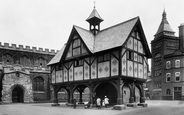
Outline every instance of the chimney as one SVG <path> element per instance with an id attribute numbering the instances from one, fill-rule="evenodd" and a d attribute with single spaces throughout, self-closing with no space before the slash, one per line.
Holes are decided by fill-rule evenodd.
<path id="1" fill-rule="evenodd" d="M 180 48 L 180 49 L 183 53 L 184 51 L 184 23 L 182 23 L 181 25 L 180 23 L 179 30 L 179 38 L 180 46 L 179 44 Z"/>

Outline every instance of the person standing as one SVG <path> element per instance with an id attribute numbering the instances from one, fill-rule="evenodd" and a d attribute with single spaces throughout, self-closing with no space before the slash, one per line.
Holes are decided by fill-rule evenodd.
<path id="1" fill-rule="evenodd" d="M 75 110 L 76 108 L 76 101 L 77 103 L 75 96 L 73 100 L 73 106 Z"/>
<path id="2" fill-rule="evenodd" d="M 101 99 L 98 97 L 96 101 L 97 107 L 99 109 L 101 105 Z"/>
<path id="3" fill-rule="evenodd" d="M 107 96 L 105 96 L 104 102 L 106 109 L 107 107 L 107 106 L 109 103 L 109 98 L 108 100 Z"/>

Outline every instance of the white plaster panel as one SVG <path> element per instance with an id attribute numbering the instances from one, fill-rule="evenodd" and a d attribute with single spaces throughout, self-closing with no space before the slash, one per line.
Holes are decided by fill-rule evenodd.
<path id="1" fill-rule="evenodd" d="M 126 76 L 127 69 L 127 65 L 126 52 L 122 58 L 122 75 Z"/>
<path id="2" fill-rule="evenodd" d="M 119 72 L 119 62 L 116 58 L 112 56 L 111 61 L 111 76 L 117 76 Z"/>
<path id="3" fill-rule="evenodd" d="M 68 82 L 68 71 L 64 66 L 64 82 Z"/>
<path id="4" fill-rule="evenodd" d="M 96 79 L 97 77 L 97 60 L 95 59 L 91 66 L 91 79 Z"/>
<path id="5" fill-rule="evenodd" d="M 63 70 L 58 70 L 60 71 L 56 71 L 56 83 L 64 82 L 63 81 Z"/>
<path id="6" fill-rule="evenodd" d="M 55 83 L 55 69 L 53 69 L 52 74 L 52 83 Z"/>
<path id="7" fill-rule="evenodd" d="M 143 54 L 143 46 L 141 42 L 139 40 L 138 42 L 138 52 Z"/>
<path id="8" fill-rule="evenodd" d="M 148 70 L 147 65 L 144 59 L 144 79 L 147 79 L 148 74 L 147 73 Z"/>
<path id="9" fill-rule="evenodd" d="M 69 81 L 73 81 L 73 64 L 72 64 L 69 70 Z"/>
<path id="10" fill-rule="evenodd" d="M 134 62 L 134 77 L 137 78 L 138 76 L 138 66 L 136 62 Z"/>
<path id="11" fill-rule="evenodd" d="M 143 64 L 140 64 L 139 62 L 138 67 L 138 78 L 142 78 L 142 80 L 144 76 L 143 75 Z"/>
<path id="12" fill-rule="evenodd" d="M 87 80 L 90 78 L 89 67 L 89 66 L 85 61 L 84 64 L 84 79 Z"/>
<path id="13" fill-rule="evenodd" d="M 98 63 L 98 78 L 110 77 L 108 76 L 110 76 L 110 70 L 109 63 L 110 65 L 109 61 L 107 62 Z"/>
<path id="14" fill-rule="evenodd" d="M 127 42 L 127 48 L 128 48 L 133 50 L 133 44 L 134 46 L 133 38 L 131 36 Z"/>
<path id="15" fill-rule="evenodd" d="M 79 80 L 83 80 L 83 66 L 79 67 L 75 67 L 74 70 L 74 79 L 75 81 Z"/>
<path id="16" fill-rule="evenodd" d="M 133 62 L 131 61 L 126 61 L 128 62 L 127 65 L 127 69 L 128 73 L 127 71 L 129 77 L 133 77 L 133 69 L 134 71 L 133 66 Z"/>

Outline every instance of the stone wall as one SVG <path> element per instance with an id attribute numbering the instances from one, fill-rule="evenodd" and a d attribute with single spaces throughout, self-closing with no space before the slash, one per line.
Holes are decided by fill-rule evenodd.
<path id="1" fill-rule="evenodd" d="M 24 93 L 23 96 L 24 94 L 24 101 L 22 102 L 33 102 L 33 96 L 32 87 L 32 83 L 30 79 L 30 75 L 21 71 L 13 71 L 15 72 L 4 73 L 4 77 L 2 81 L 3 85 L 2 96 L 2 102 L 5 103 L 11 103 L 12 101 L 12 92 L 15 87 L 18 86 L 22 88 Z M 16 74 L 19 73 L 18 75 Z"/>

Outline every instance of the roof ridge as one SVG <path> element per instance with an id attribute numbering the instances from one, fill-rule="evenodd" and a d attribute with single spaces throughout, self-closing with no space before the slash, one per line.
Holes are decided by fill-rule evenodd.
<path id="1" fill-rule="evenodd" d="M 131 21 L 137 19 L 139 19 L 139 16 L 137 16 L 133 18 L 120 23 L 114 25 L 106 28 L 98 32 L 106 31 L 104 30 L 106 30 L 120 25 Z"/>

